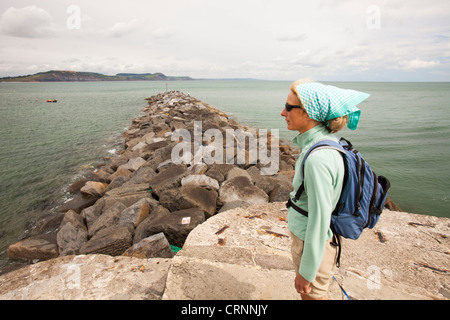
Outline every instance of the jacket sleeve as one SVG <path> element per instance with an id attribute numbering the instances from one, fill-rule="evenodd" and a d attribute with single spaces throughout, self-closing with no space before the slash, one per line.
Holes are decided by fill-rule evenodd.
<path id="1" fill-rule="evenodd" d="M 340 190 L 336 190 L 339 166 L 337 162 L 343 160 L 336 150 L 325 149 L 312 152 L 305 163 L 304 176 L 305 191 L 308 198 L 308 220 L 304 243 L 303 251 L 299 273 L 308 281 L 313 282 L 323 259 L 326 241 L 330 239 L 332 235 L 330 228 L 330 224 L 331 214 L 338 200 L 339 195 L 335 196 L 338 191 L 340 195 Z"/>

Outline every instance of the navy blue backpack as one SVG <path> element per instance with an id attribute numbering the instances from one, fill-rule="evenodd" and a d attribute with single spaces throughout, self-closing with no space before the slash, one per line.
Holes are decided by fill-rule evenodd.
<path id="1" fill-rule="evenodd" d="M 344 161 L 345 173 L 342 191 L 338 202 L 331 216 L 331 228 L 335 236 L 336 241 L 340 248 L 340 243 L 339 239 L 336 235 L 351 239 L 358 239 L 364 228 L 373 228 L 378 221 L 390 187 L 390 183 L 388 179 L 382 176 L 378 176 L 373 172 L 368 163 L 364 160 L 362 156 L 352 145 L 348 140 L 341 138 L 339 143 L 331 140 L 322 140 L 312 146 L 305 156 L 301 165 L 302 177 L 304 177 L 304 171 L 305 161 L 311 152 L 324 148 L 329 148 L 337 150 L 343 155 Z M 301 214 L 308 216 L 308 212 L 300 208 L 289 198 L 287 207 L 292 207 Z M 293 200 L 297 202 L 304 190 L 304 183 L 302 182 Z"/>

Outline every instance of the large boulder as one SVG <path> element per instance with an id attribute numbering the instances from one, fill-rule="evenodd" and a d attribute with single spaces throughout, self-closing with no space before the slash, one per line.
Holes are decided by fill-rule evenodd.
<path id="1" fill-rule="evenodd" d="M 80 189 L 90 180 L 86 178 L 82 178 L 82 179 L 76 181 L 70 185 L 67 189 L 67 191 L 73 194 L 80 192 Z"/>
<path id="2" fill-rule="evenodd" d="M 128 227 L 123 227 L 114 226 L 99 230 L 80 250 L 80 254 L 105 254 L 113 256 L 121 255 L 125 251 L 132 245 L 132 233 Z"/>
<path id="3" fill-rule="evenodd" d="M 181 180 L 181 185 L 183 186 L 192 185 L 202 187 L 213 190 L 219 190 L 219 184 L 217 180 L 203 174 L 191 174 Z"/>
<path id="4" fill-rule="evenodd" d="M 136 171 L 132 174 L 131 178 L 126 182 L 129 184 L 148 184 L 151 180 L 156 174 L 156 172 L 151 168 L 146 166 L 142 166 Z"/>
<path id="5" fill-rule="evenodd" d="M 252 175 L 252 178 L 256 186 L 262 190 L 269 195 L 269 202 L 280 202 L 287 201 L 289 195 L 293 190 L 292 182 L 287 177 L 283 176 L 278 177 L 276 176 Z"/>
<path id="6" fill-rule="evenodd" d="M 224 182 L 219 190 L 219 201 L 222 203 L 237 201 L 243 201 L 249 204 L 260 204 L 267 203 L 269 199 L 268 195 L 262 190 L 257 187 L 252 183 L 248 177 L 244 176 L 237 176 L 233 178 Z"/>
<path id="7" fill-rule="evenodd" d="M 118 223 L 119 226 L 124 226 L 131 225 L 135 228 L 149 215 L 151 199 L 144 198 L 140 200 L 131 206 L 127 208 L 121 212 L 120 217 Z"/>
<path id="8" fill-rule="evenodd" d="M 93 181 L 89 181 L 80 189 L 81 193 L 87 195 L 87 196 L 98 197 L 98 198 L 103 196 L 108 185 L 107 183 Z"/>
<path id="9" fill-rule="evenodd" d="M 88 235 L 87 228 L 81 215 L 72 210 L 71 210 L 66 213 L 60 226 L 57 235 L 57 242 L 59 250 L 59 254 L 62 255 L 78 254 L 80 249 L 88 240 Z"/>
<path id="10" fill-rule="evenodd" d="M 191 209 L 180 210 L 172 212 L 169 214 L 163 215 L 159 218 L 150 221 L 146 227 L 147 236 L 163 232 L 170 244 L 180 247 L 182 247 L 189 233 L 197 226 L 205 221 L 205 215 L 203 210 L 199 208 L 189 208 Z"/>
<path id="11" fill-rule="evenodd" d="M 104 168 L 101 169 L 93 172 L 92 175 L 92 180 L 109 184 L 111 181 L 111 173 L 107 170 Z"/>
<path id="12" fill-rule="evenodd" d="M 281 202 L 286 201 L 289 199 L 289 195 L 293 190 L 293 188 L 292 183 L 286 181 L 280 180 L 276 182 L 275 181 L 274 187 L 270 193 L 269 194 L 269 202 Z"/>
<path id="13" fill-rule="evenodd" d="M 163 233 L 159 233 L 144 239 L 134 245 L 125 251 L 122 255 L 125 256 L 130 256 L 138 258 L 153 258 L 157 257 L 162 258 L 172 258 L 173 254 L 169 243 Z"/>
<path id="14" fill-rule="evenodd" d="M 247 177 L 252 183 L 253 181 L 250 175 L 247 171 L 243 169 L 238 167 L 235 167 L 228 171 L 226 175 L 226 180 L 230 180 L 236 177 L 241 176 Z"/>
<path id="15" fill-rule="evenodd" d="M 132 174 L 132 172 L 126 168 L 122 167 L 120 168 L 110 176 L 111 181 L 119 177 L 130 178 Z"/>
<path id="16" fill-rule="evenodd" d="M 189 207 L 197 207 L 203 210 L 207 218 L 213 215 L 216 211 L 217 203 L 217 199 L 218 195 L 216 191 L 211 190 L 207 190 L 201 187 L 195 186 L 184 186 L 180 188 L 181 197 L 185 202 L 189 203 Z"/>
<path id="17" fill-rule="evenodd" d="M 150 186 L 153 191 L 158 195 L 164 190 L 173 188 L 178 187 L 181 183 L 182 178 L 184 178 L 189 172 L 185 164 L 178 165 L 174 165 L 162 171 L 155 176 L 150 180 Z"/>
<path id="18" fill-rule="evenodd" d="M 45 234 L 37 236 L 28 238 L 15 243 L 9 246 L 8 253 L 8 258 L 12 260 L 47 260 L 53 258 L 58 257 L 59 253 L 56 238 L 56 234 Z"/>
<path id="19" fill-rule="evenodd" d="M 88 230 L 88 236 L 91 237 L 95 234 L 102 229 L 111 227 L 117 224 L 121 216 L 122 211 L 128 208 L 124 204 L 118 201 L 114 201 L 110 207 L 103 211 L 101 215 L 92 223 L 92 226 Z"/>
<path id="20" fill-rule="evenodd" d="M 130 184 L 126 183 L 121 186 L 112 190 L 106 192 L 105 196 L 105 200 L 109 200 L 113 199 L 120 202 L 127 207 L 132 205 L 141 199 L 146 198 L 150 196 L 150 191 L 148 183 L 134 184 Z"/>
<path id="21" fill-rule="evenodd" d="M 103 208 L 105 201 L 104 197 L 95 202 L 95 204 L 82 210 L 80 214 L 84 219 L 87 227 L 90 228 L 94 222 L 102 213 Z"/>
<path id="22" fill-rule="evenodd" d="M 98 199 L 98 197 L 86 196 L 79 194 L 72 199 L 68 201 L 61 205 L 58 209 L 59 212 L 66 212 L 70 210 L 73 210 L 78 213 L 81 213 L 82 210 L 88 207 L 93 205 Z"/>
<path id="23" fill-rule="evenodd" d="M 170 211 L 162 205 L 158 205 L 151 208 L 150 214 L 137 226 L 134 233 L 133 244 L 135 244 L 148 237 L 154 234 L 153 227 L 153 222 L 157 220 L 162 218 L 162 217 L 170 214 Z"/>
<path id="24" fill-rule="evenodd" d="M 140 167 L 146 163 L 146 160 L 140 157 L 135 157 L 137 158 L 129 159 L 129 161 L 125 164 L 120 166 L 118 169 L 126 169 L 131 171 L 135 171 L 139 169 Z"/>
<path id="25" fill-rule="evenodd" d="M 166 190 L 161 192 L 159 200 L 160 204 L 172 211 L 197 207 L 203 210 L 208 218 L 216 213 L 216 204 L 218 195 L 216 191 L 210 190 L 194 185 L 187 185 L 180 188 Z"/>

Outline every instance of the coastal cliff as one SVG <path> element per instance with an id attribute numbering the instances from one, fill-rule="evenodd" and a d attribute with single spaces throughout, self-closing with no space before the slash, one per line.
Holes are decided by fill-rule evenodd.
<path id="1" fill-rule="evenodd" d="M 146 73 L 142 74 L 126 73 L 121 73 L 114 75 L 107 75 L 91 72 L 85 72 L 52 70 L 50 71 L 37 73 L 32 75 L 28 75 L 12 77 L 6 77 L 0 78 L 0 82 L 77 82 L 100 81 L 165 81 L 194 80 L 187 76 L 177 77 L 171 76 L 167 76 L 161 73 Z"/>
<path id="2" fill-rule="evenodd" d="M 7 299 L 287 299 L 299 299 L 293 288 L 294 273 L 289 252 L 290 247 L 284 203 L 292 189 L 291 183 L 297 151 L 268 132 L 245 127 L 203 102 L 179 92 L 167 92 L 149 98 L 143 116 L 134 120 L 124 135 L 124 148 L 119 154 L 68 188 L 74 197 L 59 208 L 60 213 L 48 217 L 41 225 L 54 226 L 41 229 L 42 233 L 11 245 L 8 251 L 10 259 L 45 260 L 0 276 L 0 298 Z M 450 225 L 449 219 L 414 215 L 385 209 L 375 230 L 366 230 L 358 241 L 345 240 L 341 266 L 330 291 L 330 299 L 344 299 L 339 283 L 352 299 L 446 299 L 450 297 L 448 283 L 448 264 Z M 399 210 L 390 201 L 389 208 Z M 266 142 L 267 149 L 260 148 Z M 277 170 L 272 171 L 275 161 Z"/>

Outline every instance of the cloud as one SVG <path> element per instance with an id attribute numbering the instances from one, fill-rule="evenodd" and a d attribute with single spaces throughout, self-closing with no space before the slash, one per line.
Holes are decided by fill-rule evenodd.
<path id="1" fill-rule="evenodd" d="M 435 41 L 437 43 L 442 43 L 440 42 L 447 43 L 448 43 L 450 39 L 450 37 L 449 36 L 441 35 L 436 35 L 432 37 Z"/>
<path id="2" fill-rule="evenodd" d="M 160 27 L 151 32 L 151 34 L 152 36 L 157 39 L 162 39 L 166 40 L 174 36 L 176 33 L 174 30 L 169 27 L 167 28 L 162 28 Z"/>
<path id="3" fill-rule="evenodd" d="M 0 32 L 6 35 L 25 38 L 32 38 L 49 37 L 57 35 L 58 30 L 57 29 L 50 14 L 44 9 L 33 6 L 23 7 L 19 9 L 11 7 L 4 12 L 0 17 Z"/>
<path id="4" fill-rule="evenodd" d="M 110 36 L 115 37 L 117 38 L 122 37 L 133 32 L 134 31 L 138 28 L 138 22 L 135 18 L 130 21 L 126 22 L 119 22 L 117 23 L 106 32 Z"/>
<path id="5" fill-rule="evenodd" d="M 401 69 L 405 71 L 413 71 L 419 69 L 423 69 L 432 68 L 436 67 L 440 65 L 440 61 L 425 61 L 418 58 L 415 59 L 398 61 L 400 62 L 398 64 L 400 68 Z"/>
<path id="6" fill-rule="evenodd" d="M 291 35 L 281 36 L 277 38 L 278 41 L 283 42 L 294 42 L 306 40 L 308 37 L 306 34 L 302 33 L 303 34 Z"/>

